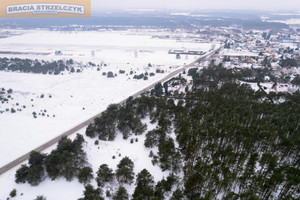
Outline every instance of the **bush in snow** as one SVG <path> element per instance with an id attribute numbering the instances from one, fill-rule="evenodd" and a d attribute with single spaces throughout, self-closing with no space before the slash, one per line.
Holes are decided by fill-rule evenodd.
<path id="1" fill-rule="evenodd" d="M 113 72 L 109 71 L 107 74 L 108 79 L 109 78 L 113 78 L 114 76 Z"/>
<path id="2" fill-rule="evenodd" d="M 10 198 L 11 196 L 12 198 L 16 196 L 17 192 L 16 189 L 14 189 L 10 192 L 9 196 L 10 194 Z"/>
<path id="3" fill-rule="evenodd" d="M 46 197 L 45 197 L 41 195 L 37 196 L 34 200 L 46 200 Z"/>

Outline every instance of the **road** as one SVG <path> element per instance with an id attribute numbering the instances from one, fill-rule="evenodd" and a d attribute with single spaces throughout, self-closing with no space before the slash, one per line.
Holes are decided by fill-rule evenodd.
<path id="1" fill-rule="evenodd" d="M 209 57 L 211 57 L 215 52 L 220 50 L 223 47 L 221 47 L 217 49 L 207 53 L 199 58 L 195 61 L 188 65 L 184 66 L 183 67 L 172 72 L 165 77 L 152 84 L 131 96 L 134 98 L 138 97 L 141 94 L 152 89 L 156 84 L 160 82 L 162 83 L 168 80 L 187 69 L 191 67 L 194 67 Z M 101 112 L 74 127 L 49 141 L 34 149 L 31 151 L 36 151 L 41 152 L 45 150 L 59 141 L 61 137 L 65 136 L 69 136 L 74 133 L 87 126 L 96 118 L 101 116 L 102 112 Z M 0 175 L 17 166 L 25 161 L 29 159 L 30 152 L 29 152 L 24 155 L 20 157 L 0 168 Z M 125 99 L 118 103 L 121 105 L 127 100 Z"/>

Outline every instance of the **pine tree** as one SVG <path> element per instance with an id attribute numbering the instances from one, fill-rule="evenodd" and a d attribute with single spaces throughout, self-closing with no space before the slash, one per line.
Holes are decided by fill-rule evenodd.
<path id="1" fill-rule="evenodd" d="M 113 195 L 113 200 L 128 200 L 129 198 L 128 192 L 127 191 L 124 187 L 120 186 L 118 190 L 114 196 Z"/>
<path id="2" fill-rule="evenodd" d="M 22 164 L 20 168 L 16 171 L 15 180 L 16 183 L 26 183 L 28 174 L 28 168 L 30 167 L 26 166 L 28 165 Z"/>
<path id="3" fill-rule="evenodd" d="M 116 174 L 117 180 L 121 183 L 126 183 L 131 184 L 133 179 L 134 179 L 134 171 L 133 173 L 134 164 L 130 158 L 128 157 L 124 157 L 117 166 Z"/>
<path id="4" fill-rule="evenodd" d="M 184 198 L 182 197 L 184 197 L 183 193 L 180 189 L 176 189 L 173 193 L 171 198 L 169 199 L 172 200 L 183 200 Z"/>
<path id="5" fill-rule="evenodd" d="M 46 155 L 42 154 L 34 151 L 30 153 L 29 161 L 29 165 L 27 177 L 27 182 L 33 186 L 37 186 L 38 184 L 44 180 L 45 176 L 45 166 L 44 166 Z"/>
<path id="6" fill-rule="evenodd" d="M 78 179 L 80 183 L 82 183 L 86 184 L 90 182 L 91 180 L 92 178 L 93 180 L 93 171 L 91 167 L 84 167 L 80 169 L 78 175 Z"/>
<path id="7" fill-rule="evenodd" d="M 102 164 L 99 168 L 97 172 L 97 175 L 96 180 L 99 187 L 104 186 L 104 184 L 112 181 L 114 177 L 114 175 L 113 170 L 109 168 L 107 164 Z"/>
<path id="8" fill-rule="evenodd" d="M 105 199 L 101 196 L 102 194 L 102 192 L 100 188 L 94 189 L 92 185 L 88 184 L 89 185 L 85 186 L 84 197 L 77 200 L 103 200 Z"/>
<path id="9" fill-rule="evenodd" d="M 154 181 L 152 175 L 145 169 L 143 169 L 137 176 L 136 185 L 137 185 L 133 194 L 133 200 L 149 200 L 154 198 L 154 191 L 153 187 Z"/>

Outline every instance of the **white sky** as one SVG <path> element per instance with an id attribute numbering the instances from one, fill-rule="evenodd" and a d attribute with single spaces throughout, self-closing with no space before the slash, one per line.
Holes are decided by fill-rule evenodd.
<path id="1" fill-rule="evenodd" d="M 176 9 L 240 9 L 263 10 L 300 10 L 300 0 L 92 0 L 92 10 L 107 9 L 119 9 L 142 8 L 153 8 Z"/>

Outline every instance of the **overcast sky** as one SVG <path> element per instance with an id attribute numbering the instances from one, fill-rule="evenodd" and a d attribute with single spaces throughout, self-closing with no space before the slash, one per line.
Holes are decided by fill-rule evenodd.
<path id="1" fill-rule="evenodd" d="M 98 10 L 102 8 L 107 9 L 111 8 L 112 9 L 119 9 L 142 8 L 153 8 L 176 9 L 240 9 L 263 10 L 300 10 L 300 0 L 92 0 L 92 6 L 93 10 Z"/>

